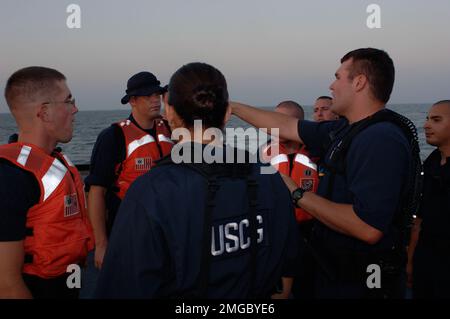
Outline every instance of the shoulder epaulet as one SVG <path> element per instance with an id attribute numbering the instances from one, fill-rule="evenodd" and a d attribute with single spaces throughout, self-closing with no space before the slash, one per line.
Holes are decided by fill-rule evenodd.
<path id="1" fill-rule="evenodd" d="M 114 126 L 114 124 L 121 127 L 125 126 L 129 126 L 132 122 L 128 119 L 124 120 L 123 120 L 113 124 Z"/>

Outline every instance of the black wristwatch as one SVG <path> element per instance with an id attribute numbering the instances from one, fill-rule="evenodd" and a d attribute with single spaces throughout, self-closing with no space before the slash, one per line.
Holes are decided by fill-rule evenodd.
<path id="1" fill-rule="evenodd" d="M 299 207 L 298 204 L 298 202 L 303 196 L 306 191 L 305 189 L 301 188 L 297 188 L 292 192 L 291 196 L 293 204 L 297 207 Z"/>

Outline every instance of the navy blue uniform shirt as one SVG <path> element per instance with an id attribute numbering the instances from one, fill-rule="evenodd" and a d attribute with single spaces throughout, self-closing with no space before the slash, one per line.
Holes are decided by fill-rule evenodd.
<path id="1" fill-rule="evenodd" d="M 106 298 L 155 298 L 180 296 L 196 289 L 198 284 L 202 246 L 205 201 L 207 192 L 205 180 L 199 173 L 180 165 L 168 165 L 155 168 L 137 179 L 130 188 L 123 201 L 113 228 L 96 292 L 97 297 Z M 257 199 L 258 235 L 261 242 L 258 246 L 256 270 L 250 269 L 250 250 L 247 246 L 248 242 L 248 209 L 247 186 L 245 179 L 240 179 L 223 183 L 216 196 L 212 227 L 214 238 L 211 247 L 212 262 L 210 268 L 208 298 L 242 298 L 247 296 L 251 272 L 255 272 L 257 293 L 267 294 L 271 292 L 282 274 L 288 275 L 289 264 L 293 265 L 297 251 L 298 235 L 289 192 L 278 173 L 267 175 L 259 174 L 260 164 L 254 164 L 252 170 L 258 184 Z"/>
<path id="2" fill-rule="evenodd" d="M 446 164 L 441 165 L 441 155 L 440 151 L 435 149 L 424 162 L 424 176 L 423 195 L 419 212 L 418 217 L 422 218 L 420 237 L 423 240 L 431 239 L 433 242 L 438 241 L 444 241 L 450 244 L 450 234 L 449 230 L 450 226 L 450 158 L 447 158 Z"/>
<path id="3" fill-rule="evenodd" d="M 378 243 L 371 246 L 359 240 L 337 232 L 318 222 L 315 231 L 315 235 L 327 244 L 335 248 L 347 249 L 355 251 L 387 250 L 393 243 L 398 235 L 392 224 L 393 217 L 398 207 L 402 191 L 405 185 L 410 163 L 410 146 L 401 129 L 391 122 L 381 122 L 369 126 L 354 137 L 346 157 L 346 175 L 336 175 L 332 195 L 330 200 L 337 203 L 351 204 L 358 217 L 369 225 L 381 231 L 384 235 Z M 299 121 L 298 127 L 300 136 L 313 156 L 320 156 L 326 164 L 330 163 L 329 158 L 331 150 L 343 137 L 350 127 L 345 119 L 335 121 L 318 123 L 306 121 Z M 325 197 L 330 180 L 330 174 L 326 171 L 319 184 L 318 195 Z M 330 144 L 330 132 L 337 130 L 343 128 L 330 148 L 326 146 Z"/>
<path id="4" fill-rule="evenodd" d="M 448 270 L 450 269 L 450 234 L 449 230 L 450 224 L 450 157 L 447 158 L 445 164 L 441 165 L 441 152 L 437 149 L 428 156 L 424 163 L 424 180 L 421 204 L 418 215 L 422 220 L 418 242 L 414 252 L 413 265 L 413 298 L 418 299 L 450 299 L 450 293 L 449 288 L 450 284 L 450 275 Z"/>

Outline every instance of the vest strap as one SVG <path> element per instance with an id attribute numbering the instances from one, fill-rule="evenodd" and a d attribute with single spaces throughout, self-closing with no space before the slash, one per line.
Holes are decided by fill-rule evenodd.
<path id="1" fill-rule="evenodd" d="M 25 254 L 24 257 L 24 264 L 32 264 L 33 262 L 34 257 L 33 256 L 32 254 Z"/>
<path id="2" fill-rule="evenodd" d="M 32 227 L 27 227 L 25 233 L 26 237 L 30 237 L 34 236 L 34 228 Z"/>

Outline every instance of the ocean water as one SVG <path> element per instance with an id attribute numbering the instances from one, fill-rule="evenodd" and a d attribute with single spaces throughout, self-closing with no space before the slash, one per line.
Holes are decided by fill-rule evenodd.
<path id="1" fill-rule="evenodd" d="M 128 117 L 129 113 L 129 109 L 125 110 L 101 111 L 79 111 L 76 116 L 74 135 L 71 143 L 59 145 L 63 150 L 75 164 L 89 164 L 90 160 L 90 156 L 98 134 L 112 123 Z M 421 151 L 421 156 L 423 160 L 429 155 L 434 148 L 426 143 L 424 133 L 423 126 L 430 105 L 424 104 L 412 104 L 408 105 L 388 105 L 389 108 L 409 118 L 416 126 L 418 131 Z M 6 144 L 9 136 L 17 131 L 15 122 L 10 114 L 0 114 L 0 144 Z M 227 124 L 227 127 L 241 127 L 245 129 L 251 126 L 234 116 L 230 120 Z M 307 120 L 312 118 L 312 106 L 304 106 Z M 237 146 L 241 148 L 245 146 L 245 141 L 240 140 Z M 259 145 L 265 141 L 264 135 L 260 137 Z"/>

